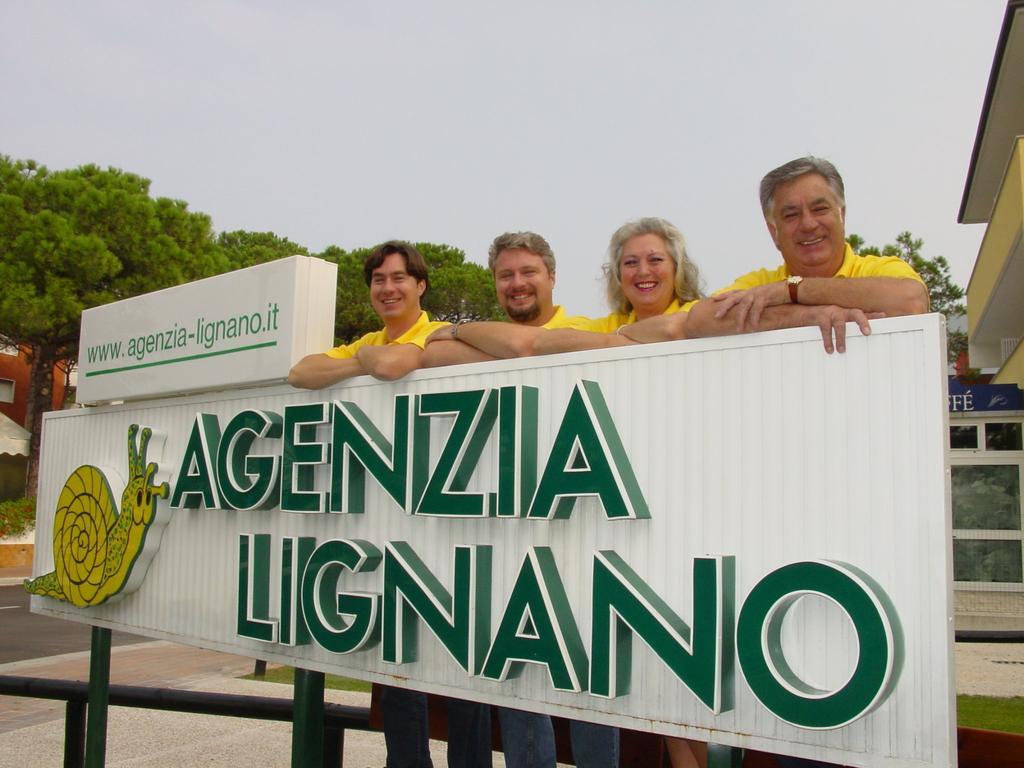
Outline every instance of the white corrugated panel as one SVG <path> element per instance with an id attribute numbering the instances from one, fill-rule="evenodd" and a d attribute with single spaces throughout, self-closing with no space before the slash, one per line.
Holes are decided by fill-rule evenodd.
<path id="1" fill-rule="evenodd" d="M 132 422 L 161 429 L 169 435 L 159 460 L 163 478 L 177 470 L 196 412 L 214 413 L 222 424 L 245 407 L 281 411 L 285 404 L 343 399 L 357 403 L 386 436 L 391 437 L 393 395 L 453 392 L 523 383 L 539 391 L 539 465 L 542 469 L 570 395 L 580 379 L 598 383 L 652 515 L 648 520 L 608 520 L 596 499 L 580 499 L 568 520 L 457 520 L 405 515 L 368 476 L 366 514 L 350 515 L 181 509 L 174 512 L 142 587 L 119 601 L 81 610 L 51 599 L 32 597 L 34 611 L 158 637 L 388 683 L 408 677 L 413 687 L 503 704 L 525 699 L 533 709 L 641 729 L 864 766 L 954 766 L 950 526 L 944 463 L 946 403 L 941 317 L 932 315 L 875 322 L 872 337 L 851 337 L 846 354 L 825 355 L 816 328 L 420 371 L 401 382 L 381 383 L 363 378 L 321 393 L 272 388 L 47 415 L 38 508 L 52 511 L 66 478 L 82 463 L 113 466 L 126 475 L 126 432 Z M 467 675 L 421 623 L 418 662 L 400 666 L 382 662 L 379 647 L 342 656 L 312 644 L 293 648 L 241 638 L 235 632 L 238 536 L 269 532 L 275 544 L 285 535 L 368 540 L 382 550 L 386 541 L 406 540 L 450 590 L 454 545 L 493 544 L 492 631 L 496 630 L 522 559 L 532 546 L 550 546 L 586 648 L 590 650 L 592 568 L 595 550 L 614 550 L 688 624 L 693 617 L 693 557 L 734 555 L 736 612 L 757 583 L 777 567 L 800 561 L 835 560 L 864 571 L 892 601 L 903 653 L 892 692 L 871 712 L 842 727 L 817 730 L 790 725 L 758 701 L 738 663 L 735 667 L 733 708 L 715 714 L 702 704 L 641 641 L 634 639 L 631 692 L 613 699 L 553 690 L 544 667 L 529 663 L 521 676 L 501 683 Z M 857 634 L 843 612 L 826 599 L 809 597 L 790 612 L 781 629 L 786 660 L 798 678 L 827 692 L 843 686 L 857 662 Z M 494 490 L 497 480 L 497 440 L 492 436 L 467 490 Z M 382 572 L 345 575 L 345 590 L 381 592 Z M 53 569 L 53 552 L 37 546 L 35 573 Z M 38 522 L 38 542 L 52 538 L 52 513 Z"/>

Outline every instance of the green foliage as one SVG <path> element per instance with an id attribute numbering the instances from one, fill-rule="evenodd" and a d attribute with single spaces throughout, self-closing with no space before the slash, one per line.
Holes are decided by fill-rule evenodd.
<path id="1" fill-rule="evenodd" d="M 54 173 L 32 161 L 16 161 L 0 155 L 0 286 L 0 328 L 5 342 L 55 350 L 56 360 L 76 358 L 81 310 L 221 272 L 228 265 L 213 242 L 210 217 L 189 211 L 185 202 L 149 197 L 149 180 L 113 168 L 102 170 L 93 164 Z"/>
<path id="2" fill-rule="evenodd" d="M 35 497 L 23 498 L 0 502 L 0 539 L 17 537 L 34 528 L 35 524 Z"/>
<path id="3" fill-rule="evenodd" d="M 338 265 L 338 274 L 335 315 L 335 342 L 339 344 L 350 342 L 371 331 L 379 329 L 380 321 L 370 305 L 368 290 L 362 274 L 363 262 L 370 249 L 348 252 L 336 246 L 330 246 L 319 256 Z"/>
<path id="4" fill-rule="evenodd" d="M 965 331 L 950 329 L 947 324 L 947 359 L 950 364 L 955 364 L 962 353 L 968 352 L 968 337 Z M 980 374 L 980 370 L 968 368 L 964 372 L 976 371 L 975 375 Z"/>
<path id="5" fill-rule="evenodd" d="M 1001 698 L 997 697 L 960 695 L 957 698 L 957 721 L 959 726 L 1014 733 L 1024 734 L 1024 697 Z"/>
<path id="6" fill-rule="evenodd" d="M 495 295 L 493 277 L 487 268 L 472 262 L 465 262 L 465 252 L 451 246 L 426 243 L 416 244 L 430 268 L 430 289 L 421 302 L 433 319 L 451 322 L 460 322 L 503 319 L 503 313 Z"/>
<path id="7" fill-rule="evenodd" d="M 941 254 L 929 260 L 922 255 L 923 239 L 913 237 L 908 230 L 897 235 L 895 243 L 885 245 L 880 249 L 876 246 L 866 246 L 863 238 L 855 234 L 849 235 L 848 240 L 854 252 L 863 255 L 895 256 L 908 263 L 922 278 L 928 288 L 931 311 L 943 313 L 948 323 L 955 317 L 966 313 L 965 290 L 953 282 L 948 261 Z M 949 363 L 955 362 L 961 352 L 967 349 L 967 335 L 961 331 L 947 330 L 947 349 Z"/>
<path id="8" fill-rule="evenodd" d="M 216 242 L 222 253 L 227 258 L 231 270 L 239 269 L 273 261 L 295 255 L 309 255 L 308 250 L 303 246 L 297 244 L 272 232 L 251 232 L 243 230 L 220 233 L 217 237 Z"/>
<path id="9" fill-rule="evenodd" d="M 185 202 L 149 197 L 149 181 L 132 173 L 90 165 L 54 173 L 32 161 L 17 161 L 0 154 L 0 286 L 0 342 L 48 348 L 54 360 L 74 363 L 82 313 L 84 309 L 219 273 L 298 254 L 309 255 L 307 248 L 270 232 L 232 231 L 213 237 L 209 216 L 188 211 Z M 466 262 L 464 252 L 449 245 L 422 243 L 418 245 L 431 269 L 431 287 L 422 304 L 434 318 L 455 321 L 499 318 L 501 313 L 494 296 L 491 276 L 484 266 Z M 369 304 L 361 267 L 369 247 L 351 252 L 330 245 L 320 256 L 339 265 L 336 338 L 348 342 L 380 325 Z"/>
<path id="10" fill-rule="evenodd" d="M 0 300 L 0 343 L 26 347 L 33 360 L 26 417 L 32 433 L 26 485 L 31 493 L 36 487 L 41 413 L 52 408 L 53 368 L 57 363 L 67 370 L 76 360 L 82 310 L 222 272 L 228 263 L 214 243 L 209 216 L 189 211 L 185 202 L 149 196 L 149 180 L 117 169 L 85 165 L 75 169 L 52 172 L 32 161 L 17 161 L 0 154 Z"/>
<path id="11" fill-rule="evenodd" d="M 103 169 L 93 165 L 53 172 L 33 161 L 22 161 L 0 156 L 0 344 L 25 347 L 33 360 L 28 409 L 32 432 L 27 488 L 35 490 L 38 457 L 40 413 L 50 408 L 55 364 L 67 372 L 77 359 L 81 314 L 86 309 L 239 268 L 309 252 L 306 248 L 269 232 L 230 231 L 214 238 L 209 216 L 189 211 L 186 202 L 150 196 L 148 179 L 113 168 Z M 499 318 L 500 314 L 486 268 L 466 262 L 462 251 L 449 245 L 419 244 L 431 268 L 433 287 L 423 305 L 437 319 L 460 320 Z M 331 246 L 320 256 L 339 264 L 336 339 L 349 342 L 381 325 L 370 307 L 362 274 L 362 262 L 369 249 L 348 252 Z"/>

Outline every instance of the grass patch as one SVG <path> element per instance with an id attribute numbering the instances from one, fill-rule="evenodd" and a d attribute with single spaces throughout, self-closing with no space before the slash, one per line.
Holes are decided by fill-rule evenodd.
<path id="1" fill-rule="evenodd" d="M 1024 697 L 1005 698 L 984 696 L 960 695 L 957 699 L 957 721 L 960 726 L 1024 734 Z"/>
<path id="2" fill-rule="evenodd" d="M 330 689 L 368 693 L 371 689 L 371 683 L 330 674 L 325 674 L 325 688 Z M 241 679 L 290 684 L 294 684 L 294 668 L 286 666 L 268 668 L 265 675 L 260 677 L 253 674 L 244 675 Z"/>

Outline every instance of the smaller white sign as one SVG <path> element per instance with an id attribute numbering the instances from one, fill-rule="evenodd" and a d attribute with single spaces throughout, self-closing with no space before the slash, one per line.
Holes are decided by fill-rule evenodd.
<path id="1" fill-rule="evenodd" d="M 333 347 L 337 265 L 304 255 L 287 258 L 83 311 L 79 349 L 77 398 L 82 404 L 147 398 L 230 387 L 239 388 L 284 381 L 291 366 L 304 355 Z"/>

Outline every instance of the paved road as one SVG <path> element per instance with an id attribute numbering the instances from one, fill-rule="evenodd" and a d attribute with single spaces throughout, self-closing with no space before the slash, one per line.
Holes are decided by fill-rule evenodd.
<path id="1" fill-rule="evenodd" d="M 30 595 L 20 586 L 0 586 L 0 664 L 89 650 L 91 630 L 88 625 L 31 613 L 28 608 Z M 112 637 L 112 645 L 125 645 L 149 641 L 145 638 L 114 630 Z"/>

